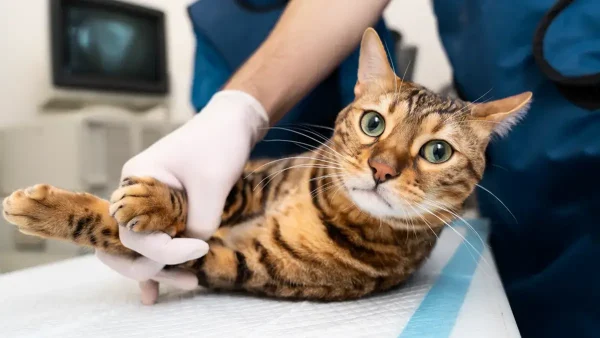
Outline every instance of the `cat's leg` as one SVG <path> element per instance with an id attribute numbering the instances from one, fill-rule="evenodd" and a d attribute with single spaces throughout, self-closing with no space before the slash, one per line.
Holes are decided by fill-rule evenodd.
<path id="1" fill-rule="evenodd" d="M 163 231 L 174 237 L 184 230 L 187 211 L 187 201 L 183 192 L 173 189 L 152 178 L 139 178 L 131 177 L 123 180 L 121 187 L 113 193 L 112 203 L 86 193 L 76 193 L 45 185 L 38 185 L 25 189 L 16 191 L 3 201 L 4 210 L 3 215 L 7 221 L 17 226 L 21 232 L 35 236 L 65 240 L 84 246 L 93 247 L 113 254 L 138 255 L 121 244 L 118 233 L 120 224 L 135 232 Z"/>
<path id="2" fill-rule="evenodd" d="M 126 248 L 120 243 L 118 233 L 120 224 L 136 232 L 162 231 L 174 237 L 182 233 L 185 227 L 188 206 L 185 193 L 170 187 L 152 178 L 129 177 L 124 179 L 119 187 L 112 195 L 110 202 L 89 194 L 71 192 L 47 185 L 39 185 L 16 191 L 4 200 L 4 218 L 10 223 L 14 224 L 24 233 L 35 236 L 65 240 L 84 246 L 93 247 L 110 253 L 136 255 L 136 253 Z M 222 219 L 226 221 L 237 221 L 261 212 L 269 192 L 265 171 L 268 167 L 259 168 L 266 162 L 250 162 L 244 175 L 235 185 L 228 197 Z M 253 189 L 257 184 L 266 189 Z"/>
<path id="3" fill-rule="evenodd" d="M 16 225 L 21 232 L 34 236 L 64 240 L 83 246 L 98 248 L 110 253 L 124 255 L 135 255 L 135 253 L 121 245 L 118 233 L 118 223 L 108 214 L 109 202 L 86 193 L 76 193 L 60 189 L 47 185 L 38 185 L 14 192 L 3 201 L 3 216 L 10 223 Z"/>
<path id="4" fill-rule="evenodd" d="M 4 218 L 10 223 L 14 224 L 24 233 L 35 236 L 65 240 L 84 246 L 93 247 L 110 253 L 136 255 L 136 253 L 126 248 L 120 243 L 118 233 L 120 224 L 136 232 L 162 231 L 174 237 L 182 233 L 185 227 L 188 206 L 185 193 L 170 187 L 152 178 L 129 177 L 123 180 L 120 186 L 112 195 L 110 202 L 89 194 L 71 192 L 47 185 L 39 185 L 16 191 L 4 200 Z M 249 163 L 247 169 L 259 169 L 255 174 L 249 171 L 237 182 L 228 197 L 222 219 L 226 221 L 237 221 L 263 211 L 263 198 L 267 198 L 269 189 L 256 190 L 252 188 L 261 182 L 265 174 L 260 169 L 261 163 Z"/>

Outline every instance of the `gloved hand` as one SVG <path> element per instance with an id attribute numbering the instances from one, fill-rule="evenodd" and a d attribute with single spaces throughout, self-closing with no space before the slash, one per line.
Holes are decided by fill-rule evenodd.
<path id="1" fill-rule="evenodd" d="M 121 274 L 140 282 L 142 303 L 154 304 L 158 296 L 158 282 L 184 289 L 195 289 L 198 284 L 196 275 L 182 270 L 162 270 L 165 265 L 178 264 L 201 257 L 209 251 L 206 242 L 218 228 L 223 207 L 229 191 L 240 177 L 253 147 L 265 135 L 268 124 L 268 117 L 262 105 L 252 96 L 244 92 L 227 90 L 216 93 L 203 110 L 187 123 L 128 161 L 122 169 L 122 178 L 129 176 L 150 176 L 174 188 L 181 189 L 185 187 L 189 204 L 187 226 L 185 232 L 186 238 L 172 238 L 165 233 L 145 234 L 135 233 L 121 226 L 119 232 L 121 243 L 144 256 L 132 259 L 111 255 L 100 251 L 96 252 L 97 257 L 104 263 Z"/>

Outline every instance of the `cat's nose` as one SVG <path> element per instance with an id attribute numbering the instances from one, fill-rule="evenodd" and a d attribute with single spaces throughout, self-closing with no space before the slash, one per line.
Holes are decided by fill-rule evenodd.
<path id="1" fill-rule="evenodd" d="M 375 160 L 369 160 L 369 165 L 373 173 L 374 180 L 378 183 L 382 183 L 398 176 L 396 169 L 389 165 Z"/>

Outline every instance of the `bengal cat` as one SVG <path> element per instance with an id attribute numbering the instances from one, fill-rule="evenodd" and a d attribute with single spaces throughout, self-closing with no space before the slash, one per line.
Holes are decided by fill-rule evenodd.
<path id="1" fill-rule="evenodd" d="M 328 300 L 354 299 L 398 285 L 409 277 L 429 255 L 445 223 L 452 221 L 484 173 L 486 148 L 493 134 L 504 135 L 523 115 L 532 96 L 529 92 L 486 103 L 470 103 L 442 97 L 421 86 L 400 80 L 390 66 L 382 43 L 372 28 L 363 34 L 355 100 L 338 115 L 332 137 L 315 150 L 290 158 L 250 163 L 224 203 L 221 226 L 209 241 L 210 251 L 202 258 L 179 265 L 194 272 L 202 286 L 215 289 L 244 290 L 252 293 L 285 298 Z M 172 236 L 181 236 L 186 224 L 187 205 L 185 192 L 174 190 L 152 178 L 130 177 L 124 179 L 109 201 L 84 193 L 74 193 L 46 185 L 39 185 L 15 192 L 3 201 L 4 217 L 26 234 L 65 240 L 111 253 L 123 255 L 138 255 L 119 243 L 119 223 L 136 232 L 163 231 Z"/>

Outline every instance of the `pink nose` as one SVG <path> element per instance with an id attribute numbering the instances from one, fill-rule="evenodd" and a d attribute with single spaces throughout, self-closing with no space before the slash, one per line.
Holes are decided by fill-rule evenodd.
<path id="1" fill-rule="evenodd" d="M 379 162 L 374 160 L 369 160 L 369 164 L 373 173 L 374 180 L 378 183 L 382 183 L 388 180 L 398 176 L 397 171 L 392 167 L 384 163 Z"/>

